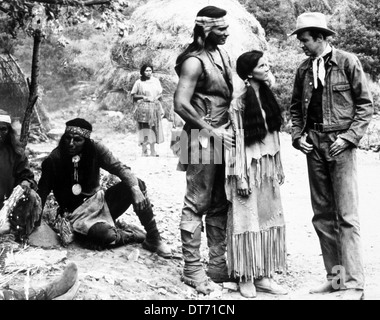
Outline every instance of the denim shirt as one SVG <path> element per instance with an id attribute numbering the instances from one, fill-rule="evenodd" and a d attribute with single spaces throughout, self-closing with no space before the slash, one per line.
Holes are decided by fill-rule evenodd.
<path id="1" fill-rule="evenodd" d="M 374 112 L 374 109 L 371 92 L 368 86 L 366 76 L 359 60 L 355 55 L 338 49 L 332 48 L 332 56 L 326 66 L 326 72 L 325 85 L 322 97 L 323 132 L 339 131 L 343 131 L 339 136 L 357 146 L 360 140 L 365 133 Z M 312 58 L 309 58 L 302 62 L 297 70 L 294 85 L 290 109 L 292 120 L 292 135 L 293 145 L 296 146 L 295 142 L 306 131 L 306 127 L 308 108 L 313 90 Z"/>

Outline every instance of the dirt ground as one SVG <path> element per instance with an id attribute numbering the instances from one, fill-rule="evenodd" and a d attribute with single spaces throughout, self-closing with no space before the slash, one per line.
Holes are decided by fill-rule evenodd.
<path id="1" fill-rule="evenodd" d="M 32 285 L 40 285 L 58 276 L 69 262 L 73 262 L 79 267 L 79 286 L 74 300 L 248 300 L 241 296 L 238 290 L 232 286 L 228 289 L 222 287 L 209 296 L 199 295 L 194 290 L 180 281 L 182 267 L 179 225 L 180 215 L 185 188 L 185 174 L 176 170 L 177 159 L 169 148 L 169 144 L 171 123 L 165 120 L 166 134 L 166 141 L 157 147 L 160 157 L 140 157 L 141 151 L 137 145 L 135 133 L 116 133 L 100 120 L 94 124 L 94 139 L 101 140 L 125 163 L 130 166 L 137 176 L 146 182 L 149 195 L 153 204 L 157 222 L 163 238 L 175 251 L 175 259 L 166 260 L 145 250 L 138 243 L 106 251 L 92 251 L 74 244 L 66 248 L 47 249 L 38 251 L 40 255 L 64 256 L 62 258 L 50 260 L 50 266 L 42 267 L 30 277 Z M 288 271 L 275 277 L 289 292 L 287 296 L 275 296 L 259 292 L 254 300 L 339 300 L 339 294 L 311 295 L 308 292 L 311 287 L 317 286 L 325 280 L 325 274 L 318 240 L 311 223 L 312 213 L 310 202 L 305 156 L 291 147 L 290 135 L 281 133 L 282 157 L 286 178 L 281 190 L 287 226 Z M 359 181 L 361 232 L 363 244 L 366 282 L 365 289 L 367 300 L 380 300 L 380 234 L 378 230 L 380 223 L 380 211 L 377 198 L 380 188 L 380 154 L 370 151 L 358 150 L 358 173 Z M 29 149 L 42 155 L 49 152 L 58 144 L 53 140 L 46 143 L 28 144 Z M 129 209 L 121 218 L 127 222 L 140 225 L 135 214 Z M 53 119 L 57 129 L 64 129 L 64 120 L 58 116 Z M 21 273 L 8 284 L 18 286 L 25 275 Z M 205 263 L 207 263 L 207 253 L 206 242 L 204 237 L 202 251 Z M 28 247 L 25 251 L 36 249 Z"/>

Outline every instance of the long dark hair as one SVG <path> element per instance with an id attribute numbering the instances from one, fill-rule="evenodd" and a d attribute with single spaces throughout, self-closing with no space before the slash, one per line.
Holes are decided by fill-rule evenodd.
<path id="1" fill-rule="evenodd" d="M 154 70 L 152 65 L 148 63 L 144 64 L 143 64 L 140 69 L 140 73 L 141 77 L 140 76 L 141 81 L 146 81 L 147 79 L 144 73 L 147 68 L 151 68 L 153 73 L 153 69 Z"/>
<path id="2" fill-rule="evenodd" d="M 260 95 L 261 105 L 265 113 L 265 121 L 260 107 L 260 103 L 254 89 L 248 84 L 244 99 L 245 108 L 244 111 L 243 125 L 245 141 L 247 145 L 257 142 L 262 142 L 268 131 L 270 132 L 279 131 L 282 124 L 281 110 L 273 93 L 269 87 L 265 82 L 260 82 L 259 95 Z M 237 59 L 236 66 L 237 73 L 241 79 L 247 83 L 248 75 L 257 65 L 258 61 L 264 54 L 262 51 L 254 50 L 243 54 Z"/>
<path id="3" fill-rule="evenodd" d="M 8 131 L 8 132 L 5 138 L 4 143 L 12 147 L 12 148 L 17 155 L 22 155 L 24 151 L 24 147 L 23 149 L 21 142 L 19 140 L 17 133 L 9 123 L 6 123 L 6 124 Z"/>
<path id="4" fill-rule="evenodd" d="M 193 30 L 193 42 L 189 44 L 187 48 L 177 57 L 176 61 L 176 65 L 181 64 L 186 56 L 190 53 L 199 53 L 203 51 L 205 47 L 205 40 L 206 36 L 202 27 L 196 24 Z M 227 11 L 223 9 L 213 6 L 206 6 L 197 13 L 197 17 L 201 17 L 203 16 L 213 18 L 220 18 L 226 15 Z"/>

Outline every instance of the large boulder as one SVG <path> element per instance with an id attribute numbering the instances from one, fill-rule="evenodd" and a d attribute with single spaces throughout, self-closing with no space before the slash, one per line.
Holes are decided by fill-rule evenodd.
<path id="1" fill-rule="evenodd" d="M 114 63 L 100 72 L 99 82 L 100 84 L 98 93 L 101 98 L 102 107 L 111 110 L 124 110 L 128 112 L 132 106 L 129 97 L 129 93 L 134 83 L 139 76 L 139 69 L 144 62 L 151 62 L 154 67 L 155 76 L 160 79 L 164 92 L 164 106 L 169 115 L 172 102 L 172 98 L 178 79 L 174 69 L 176 58 L 192 40 L 192 36 L 195 18 L 198 11 L 210 3 L 205 0 L 194 0 L 190 1 L 176 0 L 151 0 L 137 8 L 133 13 L 128 23 L 130 31 L 114 45 L 111 56 Z M 226 10 L 230 34 L 224 47 L 229 53 L 234 64 L 238 56 L 245 51 L 255 49 L 266 50 L 268 46 L 263 28 L 253 15 L 247 12 L 245 8 L 236 0 L 219 0 L 215 5 Z"/>
<path id="2" fill-rule="evenodd" d="M 143 61 L 152 61 L 156 69 L 170 74 L 174 73 L 175 60 L 179 53 L 191 42 L 195 18 L 198 11 L 208 5 L 209 1 L 201 0 L 190 1 L 176 0 L 153 0 L 135 10 L 130 21 L 130 33 L 117 44 L 114 56 L 119 65 L 127 69 L 139 69 Z M 243 6 L 236 0 L 219 0 L 215 5 L 228 11 L 229 30 L 230 34 L 224 47 L 230 54 L 234 61 L 243 51 L 255 48 L 265 50 L 267 46 L 263 29 L 254 16 L 247 12 Z"/>

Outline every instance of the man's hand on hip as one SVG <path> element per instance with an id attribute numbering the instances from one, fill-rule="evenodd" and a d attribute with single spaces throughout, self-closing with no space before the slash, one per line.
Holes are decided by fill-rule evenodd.
<path id="1" fill-rule="evenodd" d="M 350 146 L 350 142 L 349 142 L 346 140 L 339 137 L 338 137 L 330 147 L 329 153 L 331 157 L 334 157 L 338 155 L 345 150 Z"/>
<path id="2" fill-rule="evenodd" d="M 308 143 L 306 140 L 307 140 L 307 134 L 303 134 L 298 140 L 299 149 L 305 154 L 306 154 L 310 153 L 313 149 L 313 145 Z"/>
<path id="3" fill-rule="evenodd" d="M 226 128 L 230 125 L 229 121 L 228 123 L 217 128 L 212 129 L 211 134 L 212 135 L 216 138 L 222 140 L 224 145 L 227 149 L 230 149 L 235 143 L 235 139 L 234 134 L 232 129 L 228 129 Z"/>

